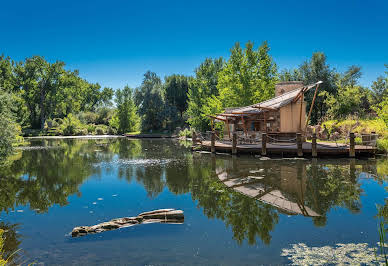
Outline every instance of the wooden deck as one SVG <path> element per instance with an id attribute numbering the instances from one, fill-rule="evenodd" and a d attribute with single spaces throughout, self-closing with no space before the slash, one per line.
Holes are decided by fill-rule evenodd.
<path id="1" fill-rule="evenodd" d="M 330 156 L 349 157 L 349 145 L 343 144 L 327 143 L 317 142 L 317 151 L 318 157 L 325 156 Z M 267 143 L 266 147 L 267 149 L 267 156 L 275 155 L 280 156 L 297 156 L 297 145 L 294 143 Z M 237 154 L 261 154 L 261 143 L 256 143 L 254 144 L 241 144 L 237 145 Z M 357 157 L 370 157 L 375 155 L 376 148 L 371 146 L 355 145 L 355 152 Z M 215 146 L 216 152 L 227 153 L 231 153 L 232 149 L 232 144 L 227 142 L 222 142 L 216 141 Z M 312 153 L 312 144 L 309 142 L 304 142 L 302 146 L 303 156 L 311 157 Z M 211 141 L 203 141 L 201 145 L 198 144 L 197 146 L 200 150 L 211 151 Z"/>

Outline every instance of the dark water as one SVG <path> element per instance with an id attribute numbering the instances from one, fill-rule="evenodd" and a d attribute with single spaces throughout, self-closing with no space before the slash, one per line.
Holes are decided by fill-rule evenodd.
<path id="1" fill-rule="evenodd" d="M 32 148 L 19 152 L 9 163 L 0 170 L 0 228 L 7 229 L 5 248 L 6 256 L 21 248 L 12 258 L 16 262 L 35 262 L 50 265 L 86 264 L 185 265 L 211 265 L 284 264 L 293 262 L 281 255 L 283 249 L 288 249 L 294 244 L 303 243 L 310 247 L 334 246 L 339 243 L 367 243 L 369 247 L 375 247 L 378 240 L 376 213 L 376 203 L 383 205 L 387 194 L 384 188 L 388 170 L 388 161 L 383 159 L 356 160 L 342 159 L 313 161 L 309 160 L 260 160 L 254 157 L 238 157 L 193 153 L 178 142 L 171 140 L 147 140 L 102 139 L 98 140 L 40 140 L 32 142 Z M 155 224 L 141 225 L 73 239 L 68 235 L 75 226 L 96 224 L 114 218 L 137 215 L 142 212 L 159 208 L 175 208 L 185 211 L 185 224 Z M 280 203 L 269 204 L 249 197 L 225 186 L 217 177 L 226 172 L 230 179 L 258 176 L 254 183 L 281 199 Z M 297 205 L 303 214 L 296 215 L 290 211 L 291 204 Z M 309 217 L 309 209 L 315 213 L 316 217 Z"/>

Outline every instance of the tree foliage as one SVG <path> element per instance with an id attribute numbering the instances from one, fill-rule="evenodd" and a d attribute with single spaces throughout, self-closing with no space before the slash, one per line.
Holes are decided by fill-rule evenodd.
<path id="1" fill-rule="evenodd" d="M 217 85 L 218 85 L 218 76 L 219 72 L 223 69 L 224 65 L 224 60 L 221 58 L 214 59 L 206 58 L 204 62 L 195 70 L 195 76 L 190 82 L 190 86 L 188 92 L 188 121 L 191 126 L 196 129 L 203 131 L 209 128 L 208 119 L 206 116 L 206 111 L 204 107 L 212 96 L 219 96 Z"/>
<path id="2" fill-rule="evenodd" d="M 164 97 L 163 99 L 162 83 L 160 78 L 153 72 L 149 71 L 144 74 L 144 78 L 140 87 L 136 89 L 135 94 L 135 102 L 138 107 L 138 112 L 140 115 L 142 120 L 141 123 L 141 127 L 142 131 L 150 131 L 159 130 L 163 127 L 165 106 Z"/>
<path id="3" fill-rule="evenodd" d="M 5 157 L 9 155 L 13 150 L 12 144 L 16 141 L 16 136 L 20 135 L 20 129 L 19 125 L 15 121 L 14 115 L 11 110 L 12 103 L 12 99 L 10 94 L 5 92 L 0 88 L 0 129 L 1 127 L 0 134 L 0 161 L 3 161 Z"/>
<path id="4" fill-rule="evenodd" d="M 116 112 L 111 121 L 111 125 L 117 129 L 119 133 L 133 132 L 138 130 L 140 123 L 140 119 L 137 113 L 137 109 L 135 105 L 134 99 L 134 95 L 133 91 L 130 87 L 126 86 L 121 91 L 120 89 L 116 90 L 116 96 L 115 100 L 117 109 Z"/>
<path id="5" fill-rule="evenodd" d="M 231 50 L 231 54 L 223 69 L 219 74 L 219 78 L 217 86 L 219 93 L 219 97 L 224 107 L 232 107 L 245 106 L 264 101 L 274 96 L 274 90 L 276 81 L 277 70 L 276 65 L 269 53 L 270 48 L 267 42 L 265 42 L 255 51 L 253 42 L 247 42 L 246 46 L 243 50 L 238 42 Z"/>

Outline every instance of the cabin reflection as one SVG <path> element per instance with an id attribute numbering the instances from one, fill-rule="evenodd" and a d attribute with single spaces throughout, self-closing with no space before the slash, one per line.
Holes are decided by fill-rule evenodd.
<path id="1" fill-rule="evenodd" d="M 226 186 L 241 194 L 276 208 L 279 212 L 290 215 L 302 215 L 308 217 L 318 217 L 325 216 L 328 210 L 336 205 L 342 205 L 348 208 L 353 212 L 358 212 L 360 208 L 359 196 L 361 192 L 359 185 L 356 181 L 357 174 L 365 168 L 363 165 L 356 165 L 354 160 L 350 162 L 329 165 L 322 163 L 318 164 L 316 159 L 308 163 L 300 160 L 277 162 L 273 160 L 264 162 L 255 166 L 239 161 L 237 162 L 235 158 L 230 160 L 225 160 L 224 164 L 218 165 L 214 170 L 219 180 Z M 347 192 L 354 197 L 345 198 L 340 196 Z M 332 191 L 332 189 L 339 192 L 336 196 Z"/>

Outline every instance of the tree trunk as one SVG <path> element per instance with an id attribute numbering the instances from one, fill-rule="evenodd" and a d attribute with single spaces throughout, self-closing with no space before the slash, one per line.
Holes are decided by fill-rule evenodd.
<path id="1" fill-rule="evenodd" d="M 41 90 L 40 99 L 40 129 L 43 130 L 44 128 L 46 118 L 45 111 L 45 106 L 44 102 L 45 100 L 45 96 L 44 89 Z"/>

